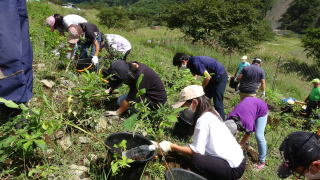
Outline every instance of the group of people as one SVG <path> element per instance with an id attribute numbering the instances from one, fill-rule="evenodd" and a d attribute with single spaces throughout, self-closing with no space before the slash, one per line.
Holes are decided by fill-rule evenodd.
<path id="1" fill-rule="evenodd" d="M 209 179 L 240 179 L 246 169 L 246 160 L 243 149 L 246 145 L 251 134 L 255 131 L 259 154 L 259 161 L 254 167 L 258 169 L 264 168 L 266 160 L 267 148 L 264 133 L 268 117 L 268 106 L 263 100 L 256 97 L 258 89 L 262 89 L 262 96 L 265 96 L 265 73 L 260 67 L 262 60 L 258 58 L 254 58 L 251 64 L 246 62 L 247 56 L 242 57 L 234 79 L 240 83 L 238 88 L 241 102 L 225 117 L 223 100 L 225 88 L 228 81 L 228 75 L 223 65 L 215 59 L 207 56 L 192 56 L 182 53 L 176 53 L 173 59 L 173 65 L 181 69 L 189 69 L 192 74 L 204 77 L 201 85 L 190 85 L 181 90 L 179 101 L 172 107 L 176 108 L 183 107 L 191 114 L 193 125 L 192 143 L 186 146 L 181 146 L 165 140 L 159 143 L 159 148 L 165 152 L 173 151 L 191 156 L 191 160 L 196 172 Z M 108 78 L 110 87 L 109 94 L 123 83 L 129 85 L 129 93 L 118 98 L 119 107 L 117 111 L 108 111 L 112 115 L 121 115 L 129 111 L 134 111 L 130 102 L 137 102 L 144 101 L 152 109 L 156 109 L 167 101 L 167 97 L 165 87 L 158 74 L 144 64 L 136 61 L 126 61 L 126 57 L 130 53 L 131 45 L 127 40 L 118 35 L 111 34 L 103 35 L 96 26 L 78 15 L 71 15 L 63 16 L 56 14 L 47 18 L 47 22 L 52 30 L 57 29 L 62 35 L 66 30 L 69 34 L 68 41 L 74 50 L 70 54 L 70 58 L 79 47 L 80 53 L 79 58 L 91 58 L 93 64 L 97 65 L 99 62 L 98 55 L 102 48 L 119 52 L 124 56 L 119 60 L 112 62 L 109 68 L 103 72 Z M 0 46 L 1 51 L 0 56 L 0 97 L 19 103 L 26 103 L 32 96 L 32 49 L 30 43 L 28 29 L 28 20 L 24 1 L 0 1 L 0 22 L 1 26 L 0 33 L 1 37 Z M 285 178 L 292 174 L 299 176 L 304 176 L 310 179 L 320 179 L 320 133 L 302 132 L 295 132 L 288 135 L 282 143 L 279 149 L 283 158 L 283 163 L 279 166 L 278 173 L 279 178 Z M 4 104 L 0 104 L 0 124 L 15 114 L 14 110 L 5 106 Z M 319 100 L 319 96 L 313 95 L 320 89 L 314 89 L 308 98 L 311 102 Z M 239 143 L 235 137 L 238 131 L 245 132 L 243 137 Z M 315 88 L 319 88 L 320 80 L 316 81 L 317 86 Z M 144 88 L 144 94 L 137 93 Z M 141 81 L 137 80 L 143 75 Z M 213 99 L 213 106 L 210 100 Z"/>
<path id="2" fill-rule="evenodd" d="M 84 18 L 78 15 L 72 14 L 67 15 L 63 16 L 59 14 L 54 14 L 46 19 L 47 24 L 50 25 L 51 31 L 58 30 L 62 36 L 68 31 L 68 42 L 70 46 L 73 50 L 68 53 L 67 58 L 73 58 L 82 59 L 91 58 L 92 63 L 97 66 L 99 62 L 98 56 L 100 51 L 105 48 L 109 54 L 109 58 L 117 57 L 125 60 L 129 54 L 131 50 L 131 45 L 129 41 L 125 38 L 119 35 L 115 34 L 103 34 L 98 28 L 95 24 L 89 22 Z"/>

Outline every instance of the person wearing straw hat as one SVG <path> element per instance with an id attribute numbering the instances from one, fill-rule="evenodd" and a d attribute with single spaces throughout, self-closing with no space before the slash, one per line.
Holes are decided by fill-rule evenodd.
<path id="1" fill-rule="evenodd" d="M 224 106 L 223 102 L 226 85 L 228 81 L 228 76 L 225 69 L 223 65 L 215 59 L 211 57 L 205 56 L 190 56 L 186 54 L 182 53 L 176 53 L 173 59 L 173 65 L 178 67 L 180 69 L 184 69 L 188 68 L 193 75 L 198 75 L 204 77 L 202 84 L 206 96 L 213 99 L 213 103 L 215 108 L 220 115 L 222 119 L 225 119 Z"/>
<path id="2" fill-rule="evenodd" d="M 265 97 L 266 82 L 265 81 L 265 74 L 264 70 L 260 67 L 261 65 L 262 60 L 259 58 L 254 58 L 251 65 L 243 68 L 240 74 L 237 78 L 237 79 L 240 83 L 239 88 L 240 93 L 239 91 L 240 98 L 241 100 L 249 96 L 256 96 L 256 94 L 259 88 L 262 90 L 261 97 Z"/>
<path id="3" fill-rule="evenodd" d="M 254 166 L 258 170 L 265 168 L 265 163 L 267 152 L 267 143 L 265 139 L 265 135 L 264 135 L 268 117 L 268 105 L 262 100 L 258 98 L 254 97 L 246 97 L 231 111 L 225 123 L 233 134 L 235 135 L 238 130 L 245 132 L 245 133 L 240 142 L 240 146 L 247 148 L 246 145 L 252 133 L 255 132 L 255 135 L 258 146 L 258 151 L 259 153 L 258 158 L 259 162 Z"/>
<path id="4" fill-rule="evenodd" d="M 193 114 L 194 128 L 192 139 L 192 143 L 187 146 L 182 146 L 166 141 L 159 142 L 160 149 L 165 153 L 171 151 L 191 156 L 192 166 L 193 164 L 195 172 L 209 179 L 216 179 L 233 180 L 241 178 L 245 169 L 246 160 L 243 154 L 243 151 L 238 143 L 227 127 L 223 122 L 218 113 L 212 106 L 209 98 L 205 94 L 202 86 L 196 85 L 191 85 L 184 88 L 181 92 L 179 101 L 173 106 L 174 108 L 185 107 Z"/>
<path id="5" fill-rule="evenodd" d="M 293 174 L 299 179 L 303 176 L 309 180 L 320 180 L 320 139 L 319 132 L 317 133 L 298 131 L 299 132 L 294 132 L 290 134 L 284 139 L 279 148 L 280 154 L 282 155 L 283 161 L 279 167 L 277 173 L 278 177 L 284 179 L 288 177 Z"/>
<path id="6" fill-rule="evenodd" d="M 305 100 L 306 104 L 307 102 L 306 115 L 308 117 L 310 117 L 311 113 L 312 115 L 313 110 L 318 109 L 320 106 L 320 81 L 317 77 L 315 80 L 314 78 L 311 82 L 313 85 L 313 87 L 310 93 L 306 99 Z"/>

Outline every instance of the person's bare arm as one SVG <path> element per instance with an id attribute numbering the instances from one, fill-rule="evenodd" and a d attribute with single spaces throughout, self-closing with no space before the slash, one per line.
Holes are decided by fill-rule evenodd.
<path id="1" fill-rule="evenodd" d="M 265 79 L 262 79 L 261 82 L 261 89 L 264 93 L 266 89 L 266 83 Z"/>
<path id="2" fill-rule="evenodd" d="M 98 41 L 96 39 L 93 43 L 95 47 L 95 51 L 94 56 L 98 56 L 100 50 Z"/>
<path id="3" fill-rule="evenodd" d="M 242 79 L 243 75 L 244 74 L 241 74 L 237 77 L 237 81 L 240 81 Z"/>
<path id="4" fill-rule="evenodd" d="M 243 148 L 248 141 L 250 137 L 250 134 L 245 133 L 245 134 L 241 140 L 240 143 L 240 144 Z"/>
<path id="5" fill-rule="evenodd" d="M 204 73 L 204 79 L 202 83 L 203 88 L 207 88 L 206 87 L 209 83 L 210 79 L 211 81 L 211 76 L 206 70 Z"/>
<path id="6" fill-rule="evenodd" d="M 190 155 L 194 154 L 194 153 L 190 147 L 186 146 L 180 146 L 176 144 L 171 144 L 171 150 L 176 152 L 181 153 L 188 155 Z"/>
<path id="7" fill-rule="evenodd" d="M 129 108 L 129 102 L 127 100 L 123 100 L 120 105 L 120 106 L 117 111 L 117 114 L 120 115 L 124 112 Z"/>

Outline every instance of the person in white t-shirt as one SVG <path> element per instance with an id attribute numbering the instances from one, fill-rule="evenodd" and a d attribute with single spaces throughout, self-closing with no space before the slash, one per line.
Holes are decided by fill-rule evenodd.
<path id="1" fill-rule="evenodd" d="M 213 109 L 210 100 L 205 95 L 202 86 L 192 85 L 184 88 L 180 94 L 180 101 L 172 107 L 177 108 L 182 106 L 188 108 L 194 115 L 194 131 L 192 139 L 192 143 L 187 146 L 180 146 L 167 141 L 163 141 L 159 143 L 160 148 L 165 152 L 172 151 L 192 156 L 192 163 L 196 172 L 209 179 L 216 179 L 231 180 L 238 179 L 243 175 L 245 168 L 246 160 L 243 154 L 241 147 L 223 122 L 217 111 Z"/>
<path id="2" fill-rule="evenodd" d="M 47 23 L 50 27 L 52 32 L 56 29 L 61 33 L 59 34 L 64 35 L 64 32 L 68 32 L 68 40 L 69 46 L 73 49 L 75 45 L 74 43 L 70 43 L 69 40 L 71 39 L 75 39 L 72 37 L 76 36 L 75 34 L 75 30 L 71 28 L 72 26 L 70 25 L 78 25 L 81 23 L 86 23 L 87 21 L 86 19 L 80 16 L 75 14 L 71 14 L 64 16 L 63 16 L 59 14 L 54 14 L 53 16 L 49 16 L 46 20 Z M 71 58 L 72 56 L 71 51 L 68 51 L 67 56 L 67 58 Z"/>
<path id="3" fill-rule="evenodd" d="M 109 52 L 110 58 L 116 58 L 120 56 L 120 58 L 125 61 L 130 52 L 132 47 L 129 41 L 125 38 L 119 35 L 115 34 L 105 34 L 105 47 L 108 52 Z"/>
<path id="4" fill-rule="evenodd" d="M 64 32 L 69 31 L 69 27 L 72 25 L 78 25 L 81 23 L 86 23 L 87 21 L 86 19 L 80 16 L 75 14 L 71 14 L 64 16 L 63 16 L 59 14 L 54 14 L 53 16 L 49 16 L 47 19 L 47 23 L 50 27 L 52 32 L 56 29 L 62 34 L 64 34 Z"/>

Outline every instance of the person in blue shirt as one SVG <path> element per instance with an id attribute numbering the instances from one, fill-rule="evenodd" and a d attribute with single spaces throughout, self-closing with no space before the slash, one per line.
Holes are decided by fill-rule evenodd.
<path id="1" fill-rule="evenodd" d="M 247 56 L 242 56 L 241 60 L 242 61 L 238 64 L 237 69 L 234 75 L 235 79 L 240 75 L 244 67 L 249 66 L 251 65 L 249 64 L 251 63 L 247 62 L 248 57 L 247 59 Z"/>
<path id="2" fill-rule="evenodd" d="M 33 74 L 32 70 L 33 56 L 29 35 L 29 31 L 28 18 L 25 0 L 12 0 L 8 1 L 0 1 L 0 47 L 0 98 L 3 98 L 7 100 L 11 100 L 19 104 L 28 102 L 32 95 L 32 88 Z M 11 109 L 0 103 L 0 126 L 11 117 L 18 114 L 17 109 Z"/>
<path id="3" fill-rule="evenodd" d="M 173 59 L 173 65 L 178 67 L 181 69 L 186 69 L 186 68 L 190 69 L 191 73 L 195 75 L 203 76 L 204 78 L 202 85 L 205 91 L 205 95 L 210 98 L 213 98 L 214 107 L 220 115 L 222 119 L 225 119 L 224 108 L 223 101 L 225 88 L 228 80 L 228 77 L 225 69 L 223 65 L 215 59 L 211 57 L 205 56 L 190 56 L 186 54 L 182 53 L 176 53 Z"/>

